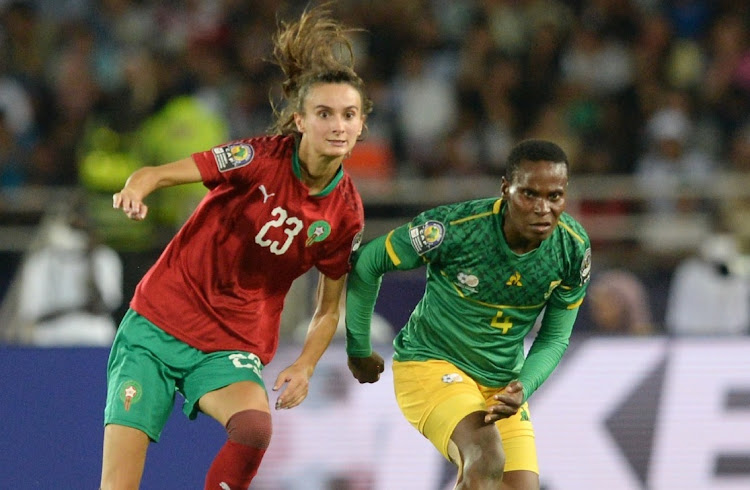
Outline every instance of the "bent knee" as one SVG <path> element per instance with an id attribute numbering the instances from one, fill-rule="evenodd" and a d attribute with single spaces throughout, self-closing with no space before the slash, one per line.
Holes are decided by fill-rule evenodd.
<path id="1" fill-rule="evenodd" d="M 483 480 L 494 481 L 498 481 L 502 480 L 506 459 L 505 454 L 499 434 L 495 434 L 483 429 L 474 440 L 460 448 L 462 467 L 465 474 L 480 478 Z"/>
<path id="2" fill-rule="evenodd" d="M 272 432 L 272 425 L 270 413 L 259 410 L 250 409 L 242 411 L 236 413 L 230 417 L 226 425 L 229 440 L 248 446 L 260 449 L 266 449 L 270 443 Z"/>
<path id="3" fill-rule="evenodd" d="M 501 453 L 499 458 L 490 454 L 484 454 L 480 457 L 475 459 L 467 459 L 464 463 L 463 467 L 460 472 L 462 479 L 467 486 L 466 488 L 471 488 L 478 487 L 484 488 L 489 483 L 493 487 L 503 481 L 504 475 L 504 458 Z"/>

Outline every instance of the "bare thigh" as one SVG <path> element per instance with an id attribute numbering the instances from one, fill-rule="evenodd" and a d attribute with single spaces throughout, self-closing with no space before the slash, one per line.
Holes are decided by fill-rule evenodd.
<path id="1" fill-rule="evenodd" d="M 270 413 L 270 407 L 265 389 L 257 383 L 250 381 L 240 381 L 210 392 L 202 396 L 199 401 L 199 406 L 202 411 L 216 420 L 225 427 L 230 417 L 236 413 L 245 410 L 253 409 Z"/>
<path id="2" fill-rule="evenodd" d="M 150 441 L 149 437 L 141 430 L 117 424 L 110 424 L 105 427 L 104 434 L 102 469 L 100 490 L 138 490 L 143 472 L 147 451 Z"/>

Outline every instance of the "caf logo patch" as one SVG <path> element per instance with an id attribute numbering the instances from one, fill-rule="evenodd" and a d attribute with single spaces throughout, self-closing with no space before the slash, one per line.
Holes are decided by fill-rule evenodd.
<path id="1" fill-rule="evenodd" d="M 351 252 L 356 252 L 359 248 L 361 245 L 362 240 L 363 236 L 363 231 L 359 231 L 354 237 L 352 243 Z"/>
<path id="2" fill-rule="evenodd" d="M 441 222 L 435 221 L 428 221 L 421 225 L 414 227 L 409 230 L 410 240 L 415 251 L 420 255 L 422 255 L 438 247 L 443 241 L 445 234 L 445 227 Z"/>
<path id="3" fill-rule="evenodd" d="M 251 162 L 254 157 L 254 150 L 251 145 L 243 143 L 234 143 L 214 148 L 212 151 L 214 155 L 219 171 L 222 172 L 242 167 Z"/>
<path id="4" fill-rule="evenodd" d="M 581 284 L 586 284 L 590 280 L 590 276 L 592 261 L 591 254 L 592 256 L 591 248 L 587 248 L 584 254 L 584 256 L 582 261 L 580 274 L 581 280 Z"/>

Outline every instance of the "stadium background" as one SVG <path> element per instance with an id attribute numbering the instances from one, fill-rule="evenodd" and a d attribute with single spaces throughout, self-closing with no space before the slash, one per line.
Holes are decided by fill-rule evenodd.
<path id="1" fill-rule="evenodd" d="M 735 1 L 668 0 L 413 0 L 394 2 L 343 0 L 335 5 L 337 16 L 366 30 L 353 34 L 359 65 L 375 103 L 368 137 L 346 164 L 362 192 L 367 214 L 367 240 L 434 204 L 496 194 L 506 152 L 515 141 L 532 135 L 557 140 L 572 158 L 569 211 L 588 227 L 594 247 L 593 279 L 610 270 L 630 272 L 645 289 L 652 328 L 647 332 L 604 332 L 594 319 L 590 302 L 584 303 L 570 355 L 533 401 L 547 488 L 617 488 L 745 488 L 750 486 L 750 375 L 747 325 L 727 339 L 725 325 L 706 323 L 699 340 L 668 330 L 669 300 L 678 266 L 696 257 L 715 236 L 731 236 L 737 248 L 728 269 L 747 282 L 750 236 L 750 5 Z M 1 0 L 0 13 L 0 297 L 7 312 L 23 261 L 39 242 L 41 224 L 53 215 L 83 209 L 93 235 L 116 251 L 123 265 L 122 292 L 124 299 L 204 192 L 200 186 L 173 189 L 151 197 L 152 215 L 145 223 L 132 223 L 111 210 L 111 196 L 134 168 L 170 161 L 226 140 L 263 132 L 270 122 L 269 99 L 280 74 L 264 61 L 276 17 L 291 18 L 306 2 L 175 0 Z M 82 488 L 96 485 L 100 450 L 106 349 L 87 347 L 38 349 L 0 314 L 0 415 L 10 429 L 0 445 L 0 478 L 11 488 Z M 263 481 L 270 488 L 350 488 L 415 488 L 420 470 L 438 482 L 442 469 L 429 448 L 414 440 L 385 399 L 391 395 L 386 381 L 373 390 L 352 385 L 350 395 L 327 421 L 321 415 L 330 378 L 318 373 L 319 407 L 313 399 L 277 422 L 276 452 L 268 471 L 292 480 Z M 186 479 L 178 487 L 194 488 L 223 433 L 205 421 L 186 426 L 178 414 L 163 443 L 153 448 L 143 488 L 155 488 L 172 475 Z M 400 327 L 421 291 L 422 276 L 408 273 L 386 278 L 377 310 L 392 329 Z M 305 276 L 294 287 L 283 322 L 284 344 L 269 373 L 295 352 L 299 329 L 309 313 L 313 278 Z M 300 477 L 294 435 L 282 431 L 306 433 L 291 420 L 298 414 L 320 430 L 297 441 L 316 444 Z M 381 442 L 353 428 L 390 427 L 405 440 Z M 339 341 L 325 357 L 333 373 L 343 366 Z M 361 479 L 338 474 L 357 463 L 368 467 Z M 569 413 L 546 415 L 545 404 L 573 405 Z M 597 437 L 571 430 L 579 425 L 598 427 Z M 708 309 L 717 314 L 728 308 L 719 300 Z M 126 308 L 125 300 L 110 314 L 117 320 Z M 361 454 L 359 462 L 334 458 Z"/>

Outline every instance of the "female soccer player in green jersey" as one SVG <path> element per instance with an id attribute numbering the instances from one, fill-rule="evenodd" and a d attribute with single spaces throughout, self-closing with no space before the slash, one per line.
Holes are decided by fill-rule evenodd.
<path id="1" fill-rule="evenodd" d="M 589 280 L 591 256 L 589 238 L 582 226 L 564 211 L 569 167 L 566 154 L 557 144 L 541 140 L 527 140 L 518 144 L 509 155 L 500 198 L 479 199 L 436 207 L 360 248 L 347 287 L 347 350 L 350 370 L 361 383 L 377 382 L 384 368 L 383 358 L 371 349 L 369 324 L 384 273 L 426 266 L 427 280 L 424 295 L 394 342 L 393 374 L 396 399 L 406 419 L 459 468 L 455 489 L 539 489 L 539 477 L 534 435 L 527 400 L 557 366 L 564 352 Z M 541 324 L 528 354 L 524 357 L 524 341 L 541 314 Z"/>

